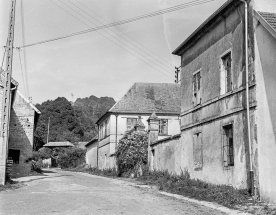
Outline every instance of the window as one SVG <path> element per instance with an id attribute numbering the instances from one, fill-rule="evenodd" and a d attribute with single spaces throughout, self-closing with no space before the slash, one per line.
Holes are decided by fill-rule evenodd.
<path id="1" fill-rule="evenodd" d="M 13 160 L 14 165 L 15 164 L 19 164 L 20 152 L 20 150 L 10 149 L 8 151 L 8 158 L 9 160 Z"/>
<path id="2" fill-rule="evenodd" d="M 107 119 L 104 123 L 104 137 L 108 136 L 107 135 L 107 126 L 108 122 Z"/>
<path id="3" fill-rule="evenodd" d="M 194 165 L 194 169 L 195 171 L 199 171 L 203 169 L 203 152 L 202 137 L 202 133 L 195 133 L 193 136 L 193 153 Z"/>
<path id="4" fill-rule="evenodd" d="M 234 166 L 234 151 L 233 134 L 233 126 L 232 124 L 228 124 L 230 125 L 223 126 L 223 152 L 224 166 L 226 167 L 230 166 Z"/>
<path id="5" fill-rule="evenodd" d="M 131 129 L 135 127 L 133 126 L 135 126 L 137 122 L 137 118 L 127 118 L 127 131 L 131 130 Z"/>
<path id="6" fill-rule="evenodd" d="M 201 78 L 201 72 L 199 71 L 193 74 L 193 104 L 195 105 L 199 105 L 201 102 L 201 89 L 202 85 Z"/>
<path id="7" fill-rule="evenodd" d="M 231 52 L 229 52 L 221 58 L 221 94 L 223 94 L 232 91 L 233 88 L 232 83 L 232 61 Z"/>
<path id="8" fill-rule="evenodd" d="M 166 119 L 161 119 L 159 122 L 159 135 L 168 135 L 168 120 Z"/>

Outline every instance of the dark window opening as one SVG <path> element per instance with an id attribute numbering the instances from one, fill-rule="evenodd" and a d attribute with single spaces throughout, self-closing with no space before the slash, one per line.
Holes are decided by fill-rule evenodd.
<path id="1" fill-rule="evenodd" d="M 20 152 L 20 150 L 10 149 L 8 151 L 8 158 L 9 160 L 13 160 L 14 165 L 15 164 L 19 164 Z"/>
<path id="2" fill-rule="evenodd" d="M 224 166 L 234 166 L 234 150 L 233 133 L 233 126 L 231 123 L 230 125 L 224 126 L 223 129 L 224 134 L 223 135 L 223 146 L 224 162 Z"/>

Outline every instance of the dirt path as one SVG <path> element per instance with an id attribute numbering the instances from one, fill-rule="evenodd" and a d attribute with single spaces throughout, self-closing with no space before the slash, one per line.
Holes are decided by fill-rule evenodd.
<path id="1" fill-rule="evenodd" d="M 124 181 L 83 174 L 79 173 L 65 172 L 57 170 L 47 173 L 47 176 L 34 179 L 25 183 L 28 185 L 16 190 L 6 191 L 0 193 L 0 215 L 24 214 L 29 215 L 58 214 L 75 215 L 73 214 L 86 215 L 109 215 L 126 214 L 132 215 L 136 214 L 151 215 L 177 215 L 181 214 L 196 215 L 202 214 L 219 215 L 224 213 L 196 204 L 164 196 L 153 190 L 137 188 L 131 183 Z"/>

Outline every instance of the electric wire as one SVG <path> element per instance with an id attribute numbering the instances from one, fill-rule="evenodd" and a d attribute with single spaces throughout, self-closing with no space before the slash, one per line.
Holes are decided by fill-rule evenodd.
<path id="1" fill-rule="evenodd" d="M 23 58 L 24 66 L 24 70 L 22 70 L 23 74 L 23 82 L 25 86 L 24 85 L 25 91 L 25 95 L 29 100 L 30 94 L 29 85 L 28 81 L 28 77 L 27 62 L 26 50 L 24 48 L 23 51 Z M 25 26 L 24 15 L 24 11 L 23 0 L 21 0 L 21 21 L 22 37 L 22 41 L 23 47 L 25 44 Z M 20 54 L 20 49 L 19 52 Z M 25 82 L 24 80 L 25 78 Z"/>
<path id="2" fill-rule="evenodd" d="M 50 42 L 67 38 L 75 36 L 82 34 L 91 33 L 89 32 L 97 31 L 102 29 L 116 26 L 125 24 L 136 21 L 153 17 L 167 13 L 168 13 L 186 8 L 192 7 L 203 4 L 209 3 L 216 0 L 206 0 L 200 1 L 192 1 L 185 4 L 183 4 L 165 9 L 157 11 L 147 14 L 120 21 L 111 23 L 93 28 L 73 33 L 50 39 L 41 41 L 40 42 L 32 43 L 21 47 L 19 48 L 24 48 L 33 46 Z"/>
<path id="3" fill-rule="evenodd" d="M 128 42 L 132 45 L 140 50 L 144 53 L 150 56 L 157 61 L 162 64 L 166 67 L 170 69 L 172 68 L 166 65 L 174 66 L 172 64 L 168 62 L 164 59 L 163 59 L 155 53 L 154 52 L 150 50 L 145 46 L 141 43 L 131 37 L 127 34 L 117 28 L 116 29 L 129 38 L 130 38 L 130 40 L 123 37 L 120 37 L 124 40 Z M 69 2 L 74 5 L 78 8 L 83 12 L 98 22 L 102 24 L 104 24 L 104 23 L 100 21 L 86 12 L 75 4 L 69 0 L 68 2 Z M 77 2 L 90 11 L 96 15 L 103 20 L 106 21 L 105 19 L 96 13 L 92 10 L 87 7 L 82 3 L 77 0 L 75 1 Z M 149 51 L 147 52 L 146 52 L 141 48 L 132 42 L 131 40 L 135 41 L 136 43 L 145 49 Z M 116 35 L 121 36 L 120 34 L 116 33 L 116 31 L 115 31 L 110 28 L 109 27 L 110 31 L 111 31 L 115 33 Z M 150 52 L 151 54 L 147 53 Z M 160 59 L 162 60 L 159 60 Z"/>
<path id="4" fill-rule="evenodd" d="M 24 73 L 22 64 L 21 53 L 20 55 L 21 50 L 20 49 L 18 50 L 19 56 L 20 65 L 22 77 L 24 89 L 25 95 L 26 93 L 26 88 L 24 78 Z"/>
<path id="5" fill-rule="evenodd" d="M 111 34 L 105 29 L 103 31 L 105 32 L 116 40 L 120 42 L 121 43 L 126 46 L 134 52 L 138 54 L 139 55 L 141 56 L 138 57 L 128 50 L 127 50 L 123 47 L 121 46 L 116 42 L 112 40 L 111 40 L 103 34 L 102 35 L 99 31 L 98 33 L 99 33 L 106 38 L 128 52 L 129 53 L 133 55 L 139 59 L 141 59 L 140 57 L 144 57 L 142 58 L 145 59 L 146 59 L 161 69 L 162 69 L 166 72 L 171 75 L 171 73 L 166 70 L 168 69 L 165 69 L 154 61 L 153 60 L 146 57 L 142 54 L 137 51 L 130 46 L 126 44 L 117 38 L 115 37 Z M 96 24 L 85 17 L 77 11 L 72 8 L 66 4 L 59 0 L 59 2 L 60 2 L 71 9 L 78 14 L 91 23 Z M 114 30 L 113 32 L 118 35 Z M 89 27 L 91 27 L 90 25 Z M 170 67 L 169 69 L 171 69 Z"/>
<path id="6" fill-rule="evenodd" d="M 169 78 L 173 80 L 174 80 L 171 76 L 166 73 L 165 73 L 162 71 L 153 66 L 138 55 L 135 54 L 131 52 L 125 48 L 121 46 L 119 45 L 121 44 L 119 44 L 107 37 L 103 34 L 101 32 L 97 32 L 106 38 L 107 39 L 114 43 L 132 55 L 136 57 L 141 60 L 148 65 L 159 72 L 160 72 Z M 63 10 L 76 18 L 76 17 L 66 10 L 51 0 L 48 0 Z M 90 26 L 81 20 L 77 18 L 80 21 L 84 24 L 88 26 L 88 27 L 92 27 Z M 80 15 L 82 14 L 77 13 Z M 88 21 L 92 22 L 89 20 L 88 20 Z M 108 31 L 107 33 L 109 33 Z"/>

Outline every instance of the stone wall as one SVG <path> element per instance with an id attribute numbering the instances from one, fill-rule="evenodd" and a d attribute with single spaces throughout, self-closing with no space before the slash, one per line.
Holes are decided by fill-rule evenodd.
<path id="1" fill-rule="evenodd" d="M 31 169 L 31 165 L 30 158 L 32 157 L 33 147 L 34 122 L 34 117 L 35 111 L 30 105 L 18 92 L 15 96 L 10 118 L 10 130 L 9 143 L 8 148 L 14 150 L 20 150 L 19 164 L 13 164 L 12 171 L 13 176 L 25 175 L 29 173 Z"/>

